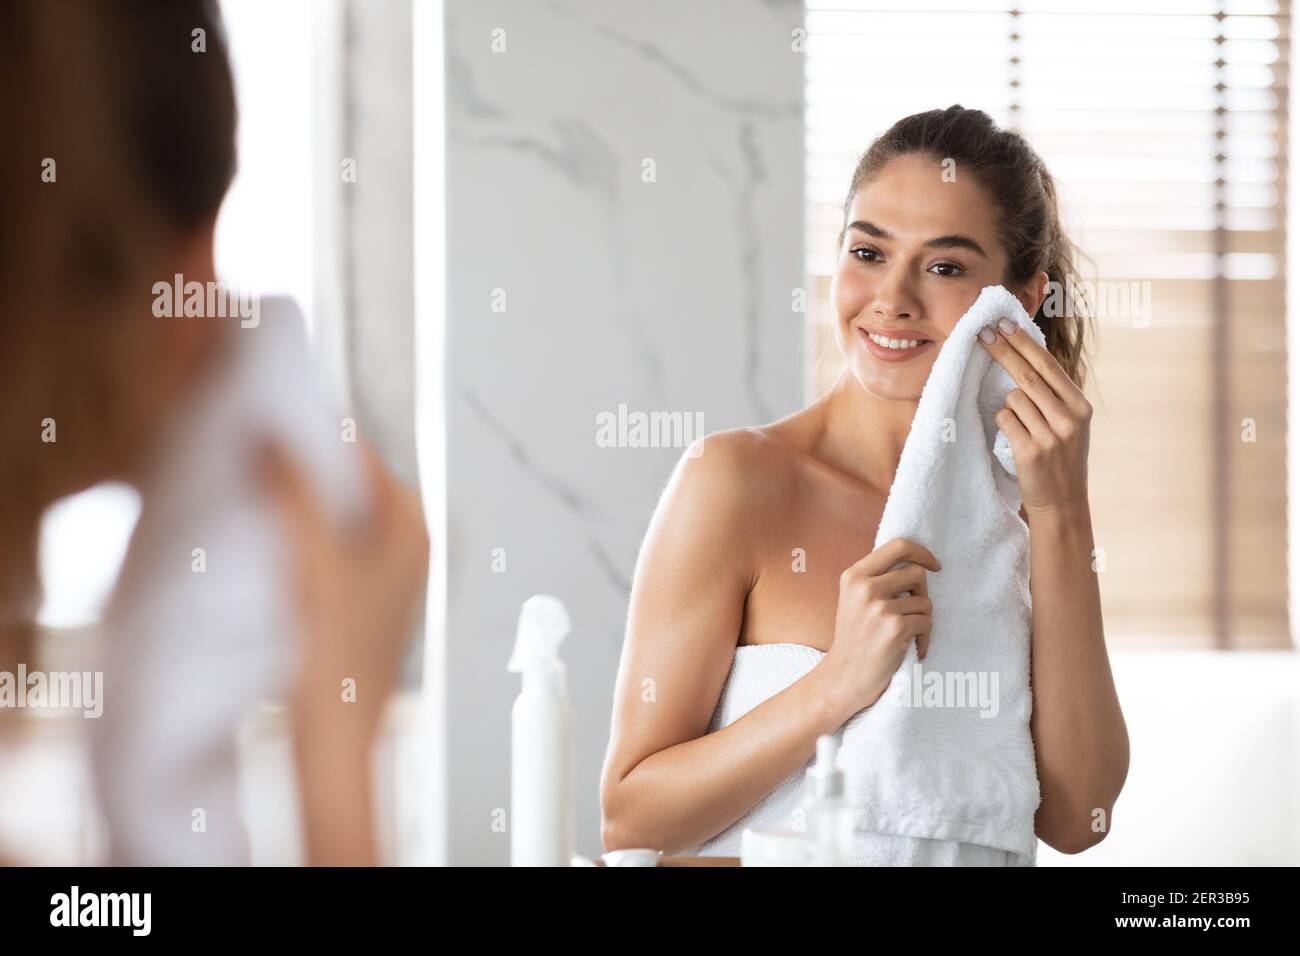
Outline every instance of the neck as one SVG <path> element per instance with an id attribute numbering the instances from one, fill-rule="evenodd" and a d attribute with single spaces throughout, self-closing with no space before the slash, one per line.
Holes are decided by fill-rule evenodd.
<path id="1" fill-rule="evenodd" d="M 168 407 L 182 402 L 217 361 L 230 341 L 232 319 L 220 317 L 204 317 L 183 320 L 169 328 L 171 333 L 164 355 L 164 373 L 160 385 L 163 392 L 158 398 Z M 210 255 L 199 257 L 199 264 L 184 273 L 186 282 L 196 281 L 205 286 L 218 280 Z"/>
<path id="2" fill-rule="evenodd" d="M 204 316 L 200 317 L 159 319 L 142 317 L 133 321 L 155 324 L 148 336 L 148 346 L 154 357 L 151 363 L 154 372 L 147 386 L 140 392 L 138 406 L 144 410 L 135 430 L 140 444 L 132 448 L 123 477 L 136 485 L 168 434 L 175 418 L 184 414 L 191 398 L 202 386 L 231 346 L 233 336 L 240 332 L 237 324 L 232 328 L 232 319 Z M 205 285 L 215 280 L 215 273 L 209 264 L 183 272 L 186 283 L 195 281 Z"/>
<path id="3" fill-rule="evenodd" d="M 824 426 L 820 442 L 819 454 L 839 470 L 886 494 L 893 482 L 902 451 L 919 403 L 919 399 L 886 400 L 871 394 L 846 370 L 822 400 Z"/>

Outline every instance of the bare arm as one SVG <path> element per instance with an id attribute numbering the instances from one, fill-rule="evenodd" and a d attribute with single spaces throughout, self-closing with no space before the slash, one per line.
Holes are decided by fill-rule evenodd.
<path id="1" fill-rule="evenodd" d="M 638 562 L 616 690 L 610 743 L 600 785 L 605 848 L 652 847 L 671 853 L 690 848 L 731 825 L 813 755 L 817 736 L 835 731 L 855 711 L 822 665 L 719 732 L 705 735 L 735 654 L 747 594 L 754 577 L 747 529 L 754 523 L 753 478 L 743 468 L 745 434 L 706 438 L 699 458 L 683 457 L 656 511 Z"/>
<path id="2" fill-rule="evenodd" d="M 1102 840 L 1109 828 L 1112 810 L 1126 778 L 1129 761 L 1129 743 L 1104 639 L 1098 579 L 1092 565 L 1093 533 L 1086 499 L 1078 511 L 1029 513 L 1033 634 L 1031 672 L 1034 701 L 1031 721 L 1042 799 L 1034 824 L 1040 838 L 1063 853 L 1079 852 Z"/>
<path id="3" fill-rule="evenodd" d="M 1129 742 L 1105 647 L 1098 580 L 1092 565 L 1093 538 L 1087 484 L 1087 468 L 1092 408 L 1081 389 L 1069 378 L 1054 357 L 1029 336 L 1013 331 L 998 333 L 986 347 L 1017 383 L 994 418 L 1012 446 L 1030 540 L 1030 583 L 1032 602 L 1031 686 L 1033 693 L 1032 730 L 1042 799 L 1034 822 L 1037 835 L 1061 852 L 1077 853 L 1099 842 L 1109 830 L 1112 809 L 1126 779 L 1129 762 Z"/>

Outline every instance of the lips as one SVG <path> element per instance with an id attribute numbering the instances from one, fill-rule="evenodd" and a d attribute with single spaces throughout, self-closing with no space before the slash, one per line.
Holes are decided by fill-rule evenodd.
<path id="1" fill-rule="evenodd" d="M 880 332 L 876 334 L 903 341 L 918 340 L 921 344 L 904 348 L 890 348 L 873 341 L 868 330 L 858 327 L 857 331 L 863 343 L 871 354 L 882 361 L 891 362 L 903 362 L 911 360 L 929 351 L 936 344 L 931 340 L 924 340 L 914 333 L 894 333 Z"/>

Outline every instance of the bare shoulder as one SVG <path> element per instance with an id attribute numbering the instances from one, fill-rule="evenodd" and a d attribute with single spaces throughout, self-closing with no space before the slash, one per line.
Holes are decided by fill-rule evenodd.
<path id="1" fill-rule="evenodd" d="M 715 432 L 694 442 L 683 455 L 675 470 L 672 482 L 689 497 L 703 495 L 718 507 L 730 506 L 745 511 L 761 510 L 765 504 L 788 489 L 792 475 L 794 450 L 764 427 L 746 427 Z"/>
<path id="2" fill-rule="evenodd" d="M 755 555 L 787 488 L 785 450 L 760 428 L 740 428 L 712 433 L 696 441 L 681 456 L 655 510 L 638 563 L 637 581 L 680 594 L 692 581 L 710 590 L 716 600 L 726 593 L 743 594 L 755 575 Z"/>

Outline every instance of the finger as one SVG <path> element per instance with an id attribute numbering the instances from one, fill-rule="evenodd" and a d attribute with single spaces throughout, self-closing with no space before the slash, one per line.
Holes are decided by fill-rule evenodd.
<path id="1" fill-rule="evenodd" d="M 363 436 L 358 435 L 357 448 L 362 460 L 361 466 L 365 486 L 366 502 L 365 526 L 361 531 L 361 536 L 376 539 L 388 539 L 391 535 L 391 529 L 401 524 L 409 510 L 404 489 L 373 444 Z"/>
<path id="2" fill-rule="evenodd" d="M 908 564 L 875 577 L 879 587 L 894 600 L 905 591 L 909 591 L 914 595 L 918 594 L 928 596 L 928 586 L 925 569 L 919 565 L 913 564 Z"/>
<path id="3" fill-rule="evenodd" d="M 1015 384 L 1031 398 L 1042 409 L 1045 416 L 1059 427 L 1064 427 L 1070 418 L 1069 411 L 1048 383 L 1031 364 L 1003 335 L 999 334 L 992 344 L 984 343 L 986 348 L 1006 371 Z M 1024 334 L 1012 337 L 1026 340 L 1030 338 Z M 988 328 L 997 328 L 997 322 Z"/>
<path id="4" fill-rule="evenodd" d="M 257 461 L 259 476 L 274 505 L 286 524 L 289 536 L 294 545 L 311 553 L 322 536 L 324 523 L 322 510 L 314 488 L 303 472 L 280 443 L 268 440 L 259 449 Z"/>
<path id="5" fill-rule="evenodd" d="M 1063 403 L 1076 414 L 1082 414 L 1088 405 L 1086 398 L 1082 390 L 1068 375 L 1051 352 L 1036 342 L 1032 336 L 1018 330 L 1010 333 L 1002 333 L 999 338 L 1011 345 L 1047 382 Z"/>
<path id="6" fill-rule="evenodd" d="M 422 576 L 428 564 L 429 544 L 422 506 L 418 494 L 398 479 L 371 445 L 365 442 L 362 450 L 365 461 L 366 480 L 371 502 L 371 520 L 368 536 L 372 547 L 383 551 L 383 557 L 397 564 L 399 568 Z"/>
<path id="7" fill-rule="evenodd" d="M 373 446 L 366 442 L 359 442 L 371 520 L 371 530 L 377 530 L 387 527 L 393 519 L 393 514 L 397 507 L 398 489 L 389 469 Z"/>
<path id="8" fill-rule="evenodd" d="M 390 558 L 399 573 L 412 581 L 423 580 L 427 574 L 430 552 L 428 535 L 420 500 L 406 488 L 398 488 L 398 504 L 392 512 L 392 523 L 389 528 Z"/>
<path id="9" fill-rule="evenodd" d="M 1066 373 L 1052 353 L 1038 343 L 1013 322 L 1013 330 L 1009 333 L 996 322 L 991 325 L 997 336 L 992 344 L 981 342 L 1008 371 L 1019 386 L 1028 390 L 1025 379 L 1026 369 L 1042 380 L 1044 384 L 1071 415 L 1078 416 L 1084 415 L 1089 404 L 1083 392 Z M 1018 359 L 1019 373 L 1013 372 L 1008 363 L 1014 363 Z"/>
<path id="10" fill-rule="evenodd" d="M 902 617 L 904 633 L 908 633 L 917 643 L 918 658 L 922 657 L 922 650 L 928 650 L 929 640 L 932 629 L 932 620 L 928 615 L 920 614 L 909 614 Z"/>
<path id="11" fill-rule="evenodd" d="M 1047 445 L 1056 439 L 1056 433 L 1044 417 L 1041 410 L 1029 396 L 1019 389 L 1014 389 L 1006 395 L 1006 406 L 1012 410 L 1021 424 L 1034 440 L 1041 445 Z"/>
<path id="12" fill-rule="evenodd" d="M 1022 454 L 1022 450 L 1032 443 L 1033 439 L 1020 421 L 1015 412 L 1005 407 L 996 412 L 993 417 L 1000 430 L 1005 434 L 1012 449 L 1014 455 Z"/>
<path id="13" fill-rule="evenodd" d="M 904 561 L 916 562 L 935 571 L 941 570 L 941 565 L 936 557 L 926 548 L 918 543 L 902 538 L 895 538 L 870 553 L 853 566 L 854 570 L 870 576 L 876 576 L 890 569 L 895 565 Z"/>
<path id="14" fill-rule="evenodd" d="M 1016 384 L 1036 405 L 1041 416 L 1058 436 L 1067 434 L 1073 425 L 1074 414 L 1038 371 L 1022 356 L 1009 346 L 1004 345 L 1007 362 L 1004 366 Z M 1026 341 L 1029 336 L 1022 336 Z"/>
<path id="15" fill-rule="evenodd" d="M 913 622 L 915 629 L 915 637 L 918 659 L 923 660 L 928 655 L 933 629 L 933 619 L 928 615 L 907 615 L 908 619 L 919 619 Z"/>
<path id="16" fill-rule="evenodd" d="M 910 596 L 900 596 L 884 603 L 884 607 L 887 611 L 901 616 L 906 615 L 920 614 L 928 616 L 932 613 L 932 604 L 928 596 L 914 594 Z"/>

